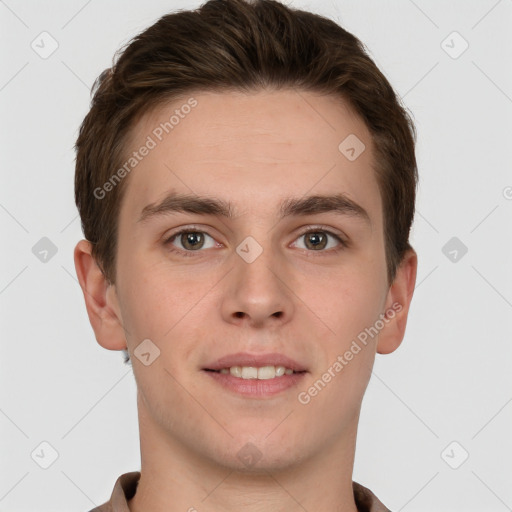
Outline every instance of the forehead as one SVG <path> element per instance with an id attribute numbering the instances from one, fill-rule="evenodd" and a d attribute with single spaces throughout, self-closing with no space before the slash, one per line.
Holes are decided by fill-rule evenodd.
<path id="1" fill-rule="evenodd" d="M 198 92 L 159 106 L 141 118 L 132 131 L 128 154 L 139 153 L 137 163 L 130 173 L 122 208 L 134 220 L 145 206 L 158 201 L 171 191 L 220 197 L 247 211 L 263 207 L 271 215 L 273 206 L 283 197 L 342 192 L 362 205 L 375 217 L 379 217 L 380 197 L 373 169 L 373 145 L 370 134 L 365 124 L 346 103 L 339 99 L 303 91 L 283 90 L 252 93 L 232 92 Z"/>

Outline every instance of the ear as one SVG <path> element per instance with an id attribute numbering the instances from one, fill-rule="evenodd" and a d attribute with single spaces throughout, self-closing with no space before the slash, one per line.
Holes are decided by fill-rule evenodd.
<path id="1" fill-rule="evenodd" d="M 92 255 L 92 244 L 86 240 L 81 240 L 76 246 L 74 252 L 74 259 L 75 267 L 80 286 L 83 292 L 87 311 L 91 325 L 94 331 L 96 339 L 101 346 L 110 350 L 121 350 L 127 348 L 126 339 L 123 327 L 115 285 L 109 284 Z"/>
<path id="2" fill-rule="evenodd" d="M 384 320 L 384 328 L 380 331 L 377 346 L 377 352 L 383 354 L 387 354 L 396 350 L 400 345 L 404 337 L 408 315 L 410 303 L 412 299 L 416 281 L 417 265 L 417 254 L 412 248 L 406 252 L 402 261 L 397 271 L 395 279 L 389 289 L 386 300 L 385 312 L 388 320 Z"/>

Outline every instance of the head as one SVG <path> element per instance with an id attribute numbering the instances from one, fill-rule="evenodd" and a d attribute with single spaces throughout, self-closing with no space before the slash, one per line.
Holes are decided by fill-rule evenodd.
<path id="1" fill-rule="evenodd" d="M 371 329 L 379 319 L 383 326 L 361 346 L 362 355 L 356 356 L 316 399 L 297 403 L 296 425 L 283 430 L 290 444 L 315 422 L 310 446 L 335 437 L 356 418 L 371 371 L 374 352 L 391 353 L 402 341 L 416 274 L 416 256 L 409 242 L 417 182 L 414 125 L 387 80 L 368 55 L 360 41 L 331 20 L 268 0 L 210 0 L 197 10 L 167 14 L 125 46 L 94 84 L 92 105 L 81 126 L 76 146 L 75 196 L 85 238 L 75 249 L 75 262 L 97 340 L 105 348 L 133 353 L 146 338 L 160 353 L 149 367 L 135 359 L 134 372 L 147 414 L 179 439 L 202 438 L 202 450 L 214 459 L 219 442 L 201 430 L 200 423 L 172 420 L 172 411 L 190 408 L 188 420 L 205 414 L 180 390 L 178 383 L 206 404 L 216 399 L 203 381 L 205 367 L 214 359 L 233 352 L 290 352 L 307 368 L 308 386 L 320 378 L 366 329 Z M 276 410 L 283 402 L 251 409 L 242 401 L 222 418 L 228 430 L 241 433 L 239 443 L 252 439 L 266 449 L 285 446 L 279 433 L 265 441 L 261 440 L 276 421 Z M 330 411 L 332 421 L 323 436 L 317 437 L 324 427 L 306 408 Z M 248 239 L 254 258 L 243 259 L 239 246 Z M 204 246 L 189 258 L 198 239 L 189 233 L 201 233 Z M 314 226 L 316 235 L 304 237 L 304 225 Z M 318 241 L 328 256 L 313 254 Z M 176 234 L 179 226 L 188 226 L 188 237 Z M 346 385 L 353 393 L 339 397 Z M 280 450 L 275 457 L 284 464 Z M 171 395 L 160 390 L 175 388 Z"/>

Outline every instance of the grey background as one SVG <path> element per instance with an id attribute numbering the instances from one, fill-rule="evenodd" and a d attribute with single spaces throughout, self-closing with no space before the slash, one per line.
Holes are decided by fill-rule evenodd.
<path id="1" fill-rule="evenodd" d="M 511 242 L 512 196 L 511 148 L 512 118 L 512 0 L 294 1 L 289 4 L 332 17 L 362 40 L 414 116 L 418 131 L 419 193 L 412 242 L 419 255 L 418 279 L 404 342 L 395 354 L 378 356 L 363 405 L 353 478 L 372 489 L 392 511 L 512 511 L 511 426 L 512 421 L 511 328 L 512 299 Z M 122 364 L 122 353 L 103 350 L 94 339 L 73 264 L 73 248 L 82 235 L 73 196 L 74 160 L 73 146 L 79 125 L 88 109 L 90 86 L 121 45 L 169 11 L 200 6 L 197 1 L 58 1 L 48 2 L 0 0 L 0 75 L 1 153 L 0 223 L 2 231 L 0 291 L 1 322 L 0 397 L 0 511 L 86 511 L 108 499 L 117 475 L 140 468 L 134 380 L 129 367 Z M 53 54 L 43 59 L 30 45 L 41 44 L 42 31 L 47 31 L 59 46 Z M 57 251 L 43 262 L 37 256 L 43 236 L 50 240 Z M 445 244 L 455 236 L 455 247 L 467 246 L 467 253 L 453 261 Z M 46 470 L 40 466 L 51 462 L 52 448 L 59 456 Z M 51 49 L 51 39 L 45 39 L 44 48 Z M 466 40 L 470 47 L 459 56 Z M 469 458 L 459 466 L 467 451 Z"/>

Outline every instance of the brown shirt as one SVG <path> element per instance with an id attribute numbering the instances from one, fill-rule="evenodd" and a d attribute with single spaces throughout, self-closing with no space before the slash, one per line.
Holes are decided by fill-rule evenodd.
<path id="1" fill-rule="evenodd" d="M 91 510 L 90 512 L 130 512 L 127 501 L 135 495 L 137 485 L 141 474 L 139 471 L 136 471 L 123 474 L 117 478 L 110 500 L 102 505 Z M 370 490 L 356 482 L 353 482 L 354 498 L 359 512 L 391 512 L 388 508 L 384 506 Z"/>

